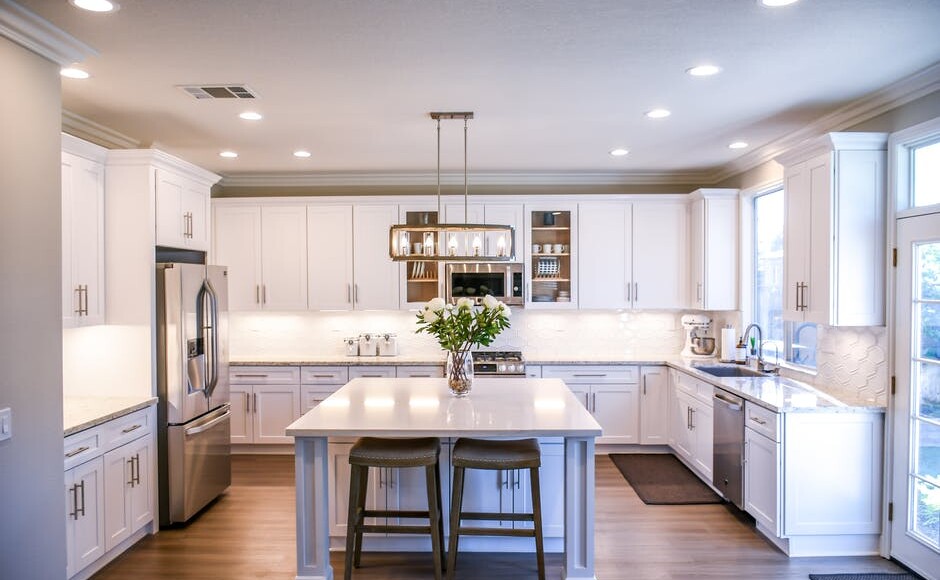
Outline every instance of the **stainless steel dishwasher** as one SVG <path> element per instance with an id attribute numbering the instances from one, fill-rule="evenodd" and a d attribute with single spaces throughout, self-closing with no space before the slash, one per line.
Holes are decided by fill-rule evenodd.
<path id="1" fill-rule="evenodd" d="M 726 499 L 743 510 L 743 455 L 745 419 L 742 398 L 716 387 L 714 391 L 713 486 L 722 493 Z"/>

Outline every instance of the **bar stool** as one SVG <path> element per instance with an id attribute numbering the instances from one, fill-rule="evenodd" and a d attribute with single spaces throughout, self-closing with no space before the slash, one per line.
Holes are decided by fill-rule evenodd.
<path id="1" fill-rule="evenodd" d="M 428 533 L 431 537 L 436 580 L 441 580 L 444 562 L 443 553 L 443 519 L 441 505 L 440 469 L 439 465 L 440 439 L 431 437 L 425 438 L 392 439 L 369 437 L 362 437 L 351 448 L 349 458 L 351 468 L 344 579 L 350 580 L 353 566 L 358 568 L 360 564 L 363 533 L 398 533 L 407 534 Z M 387 510 L 365 510 L 369 467 L 384 468 L 404 468 L 425 467 L 427 487 L 428 511 Z M 363 523 L 369 517 L 428 518 L 428 526 L 404 525 L 372 525 Z"/>
<path id="2" fill-rule="evenodd" d="M 461 438 L 453 445 L 452 456 L 454 475 L 447 567 L 447 579 L 451 580 L 455 571 L 459 535 L 535 537 L 539 580 L 545 580 L 545 575 L 539 483 L 540 449 L 536 439 L 507 440 L 489 440 Z M 529 469 L 533 513 L 462 512 L 465 471 L 466 468 L 491 470 Z M 506 529 L 460 526 L 461 520 L 533 521 L 533 529 Z"/>

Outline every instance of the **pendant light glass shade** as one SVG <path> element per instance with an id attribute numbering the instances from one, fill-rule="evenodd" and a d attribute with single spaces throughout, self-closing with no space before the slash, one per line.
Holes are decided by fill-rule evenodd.
<path id="1" fill-rule="evenodd" d="M 389 236 L 389 255 L 393 261 L 460 261 L 497 262 L 513 260 L 515 256 L 514 229 L 511 225 L 483 224 L 452 224 L 441 223 L 416 225 L 404 224 L 391 226 Z M 467 146 L 468 120 L 473 118 L 473 112 L 432 112 L 429 116 L 437 121 L 437 178 L 438 216 L 442 215 L 440 209 L 441 192 L 440 183 L 440 119 L 464 119 L 464 190 L 465 216 L 468 197 Z"/>

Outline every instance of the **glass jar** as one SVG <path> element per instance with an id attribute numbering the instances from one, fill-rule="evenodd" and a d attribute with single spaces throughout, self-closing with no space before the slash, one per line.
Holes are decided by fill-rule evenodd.
<path id="1" fill-rule="evenodd" d="M 465 397 L 469 395 L 472 385 L 473 377 L 474 373 L 472 355 L 466 351 L 461 352 L 448 352 L 446 360 L 445 375 L 450 389 L 453 395 L 457 397 Z"/>

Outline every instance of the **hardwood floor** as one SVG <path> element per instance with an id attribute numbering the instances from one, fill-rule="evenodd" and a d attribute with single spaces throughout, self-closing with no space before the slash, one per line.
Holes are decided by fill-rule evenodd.
<path id="1" fill-rule="evenodd" d="M 807 579 L 809 573 L 870 572 L 902 572 L 893 562 L 876 557 L 854 558 L 788 558 L 760 537 L 750 524 L 723 505 L 649 506 L 642 503 L 607 456 L 598 456 L 596 474 L 596 573 L 599 580 L 722 579 Z M 234 456 L 233 461 L 233 484 L 228 493 L 188 525 L 147 537 L 93 577 L 97 580 L 148 580 L 165 579 L 192 580 L 293 579 L 295 574 L 295 524 L 292 456 Z M 537 577 L 534 554 L 462 554 L 458 562 L 458 579 L 524 579 Z M 356 580 L 401 580 L 433 577 L 429 554 L 399 554 L 363 553 L 363 567 L 353 573 Z M 561 554 L 546 554 L 547 578 L 560 578 Z M 333 552 L 331 559 L 336 578 L 343 577 L 343 552 Z"/>

